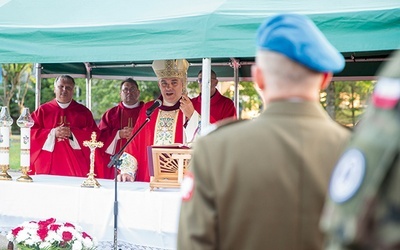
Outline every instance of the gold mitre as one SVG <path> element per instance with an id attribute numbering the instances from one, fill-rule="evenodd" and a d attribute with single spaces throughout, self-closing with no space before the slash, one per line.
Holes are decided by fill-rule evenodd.
<path id="1" fill-rule="evenodd" d="M 176 59 L 174 60 L 154 60 L 152 64 L 152 67 L 158 79 L 167 78 L 172 78 L 176 77 L 179 78 L 186 79 L 187 75 L 187 72 L 189 65 L 188 61 L 185 59 Z"/>

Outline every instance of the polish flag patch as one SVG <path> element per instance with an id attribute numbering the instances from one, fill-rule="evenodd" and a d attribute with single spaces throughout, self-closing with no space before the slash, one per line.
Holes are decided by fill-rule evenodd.
<path id="1" fill-rule="evenodd" d="M 399 102 L 400 98 L 400 81 L 399 79 L 389 78 L 381 78 L 375 87 L 372 99 L 375 106 L 382 109 L 390 109 L 394 108 L 397 103 Z"/>
<path id="2" fill-rule="evenodd" d="M 181 190 L 182 200 L 185 201 L 189 201 L 191 198 L 193 194 L 194 188 L 194 177 L 192 173 L 188 171 L 185 174 L 185 175 L 181 184 Z"/>

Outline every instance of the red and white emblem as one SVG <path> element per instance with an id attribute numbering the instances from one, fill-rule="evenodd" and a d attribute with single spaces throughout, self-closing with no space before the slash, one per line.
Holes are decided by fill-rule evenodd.
<path id="1" fill-rule="evenodd" d="M 194 188 L 194 177 L 192 173 L 188 171 L 187 171 L 181 184 L 181 190 L 182 200 L 185 201 L 189 201 L 191 198 L 193 194 Z"/>
<path id="2" fill-rule="evenodd" d="M 382 78 L 380 79 L 379 79 L 374 91 L 373 96 L 373 102 L 376 107 L 384 109 L 392 109 L 398 102 L 400 98 L 400 81 L 399 79 L 389 78 Z"/>

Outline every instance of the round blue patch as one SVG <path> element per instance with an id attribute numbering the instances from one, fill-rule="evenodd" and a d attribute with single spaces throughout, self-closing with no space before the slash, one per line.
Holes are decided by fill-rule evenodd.
<path id="1" fill-rule="evenodd" d="M 332 200 L 337 203 L 342 203 L 350 199 L 357 191 L 361 185 L 365 175 L 365 158 L 361 151 L 353 148 L 346 151 L 342 156 L 336 166 L 333 172 L 329 188 L 329 194 Z"/>

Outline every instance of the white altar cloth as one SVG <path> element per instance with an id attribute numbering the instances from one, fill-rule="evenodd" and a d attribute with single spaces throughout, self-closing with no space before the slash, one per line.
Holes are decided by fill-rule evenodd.
<path id="1" fill-rule="evenodd" d="M 97 239 L 100 245 L 113 246 L 114 236 L 114 180 L 97 179 L 101 186 L 100 188 L 84 188 L 80 186 L 86 178 L 44 175 L 34 175 L 32 183 L 17 182 L 15 175 L 12 181 L 0 181 L 0 232 L 5 232 L 26 221 L 35 220 L 35 221 L 54 218 L 59 222 L 68 222 L 79 225 L 90 235 Z M 118 214 L 117 227 L 118 245 L 132 246 L 141 247 L 138 249 L 175 249 L 181 198 L 179 189 L 160 189 L 150 192 L 149 183 L 136 182 L 132 183 L 118 183 Z"/>

